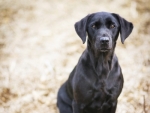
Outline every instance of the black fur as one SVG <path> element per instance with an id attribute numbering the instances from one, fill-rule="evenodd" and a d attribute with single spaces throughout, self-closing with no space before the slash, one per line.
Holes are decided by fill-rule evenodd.
<path id="1" fill-rule="evenodd" d="M 127 21 L 118 15 L 113 13 L 99 12 L 88 15 L 79 21 L 75 25 L 75 29 L 79 37 L 80 37 L 85 44 L 86 39 L 86 35 L 88 36 L 87 43 L 87 47 L 81 56 L 77 64 L 71 73 L 67 81 L 63 84 L 59 90 L 57 100 L 57 105 L 59 109 L 60 113 L 115 113 L 117 105 L 117 99 L 120 94 L 122 90 L 123 84 L 123 77 L 119 63 L 117 57 L 114 53 L 117 39 L 120 33 L 122 43 L 124 43 L 124 40 L 129 36 L 132 31 L 133 27 L 132 23 Z"/>

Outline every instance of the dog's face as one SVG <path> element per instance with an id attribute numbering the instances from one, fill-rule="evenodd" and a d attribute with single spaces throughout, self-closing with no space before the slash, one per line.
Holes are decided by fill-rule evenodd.
<path id="1" fill-rule="evenodd" d="M 116 41 L 118 37 L 118 36 L 120 32 L 121 38 L 122 43 L 124 43 L 124 40 L 128 37 L 131 32 L 133 28 L 133 27 L 132 23 L 129 22 L 124 19 L 118 15 L 117 14 L 102 12 L 97 12 L 99 13 L 94 13 L 89 15 L 85 17 L 75 24 L 75 29 L 77 33 L 80 37 L 82 40 L 84 44 L 86 40 L 86 32 L 88 35 L 88 39 L 89 43 L 93 46 L 95 50 L 97 50 L 101 52 L 107 52 L 107 51 L 112 49 L 115 44 Z"/>
<path id="2" fill-rule="evenodd" d="M 113 44 L 117 39 L 119 32 L 119 24 L 116 18 L 112 15 L 108 13 L 98 13 L 91 15 L 88 21 L 87 26 L 87 31 L 89 39 L 89 40 L 92 44 L 96 50 L 98 50 L 102 52 L 105 52 L 111 49 Z"/>

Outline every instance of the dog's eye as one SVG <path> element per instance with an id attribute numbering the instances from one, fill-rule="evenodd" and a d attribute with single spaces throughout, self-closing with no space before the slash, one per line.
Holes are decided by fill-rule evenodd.
<path id="1" fill-rule="evenodd" d="M 112 24 L 111 23 L 110 28 L 115 28 L 115 26 L 116 25 Z"/>
<path id="2" fill-rule="evenodd" d="M 92 28 L 96 28 L 96 27 L 93 23 Z"/>

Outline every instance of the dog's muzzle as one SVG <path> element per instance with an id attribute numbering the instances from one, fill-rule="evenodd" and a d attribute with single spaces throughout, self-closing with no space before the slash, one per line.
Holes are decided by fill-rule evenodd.
<path id="1" fill-rule="evenodd" d="M 111 49 L 110 44 L 111 46 L 110 42 L 111 42 L 109 37 L 101 37 L 100 40 L 100 51 L 102 52 L 106 52 Z"/>

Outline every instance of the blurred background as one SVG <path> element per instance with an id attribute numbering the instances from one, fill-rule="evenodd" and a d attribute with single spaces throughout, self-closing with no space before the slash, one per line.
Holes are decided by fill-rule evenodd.
<path id="1" fill-rule="evenodd" d="M 134 24 L 134 29 L 131 35 L 125 40 L 125 45 L 121 44 L 120 39 L 117 41 L 116 53 L 119 59 L 120 65 L 121 65 L 125 81 L 123 90 L 119 98 L 119 103 L 117 109 L 117 113 L 150 113 L 150 0 L 93 0 L 38 0 L 0 0 L 0 113 L 58 113 L 56 105 L 56 98 L 58 89 L 63 82 L 68 78 L 69 74 L 72 70 L 86 46 L 82 44 L 82 42 L 75 32 L 74 27 L 74 23 L 89 14 L 94 12 L 105 11 L 116 13 L 123 17 Z"/>

